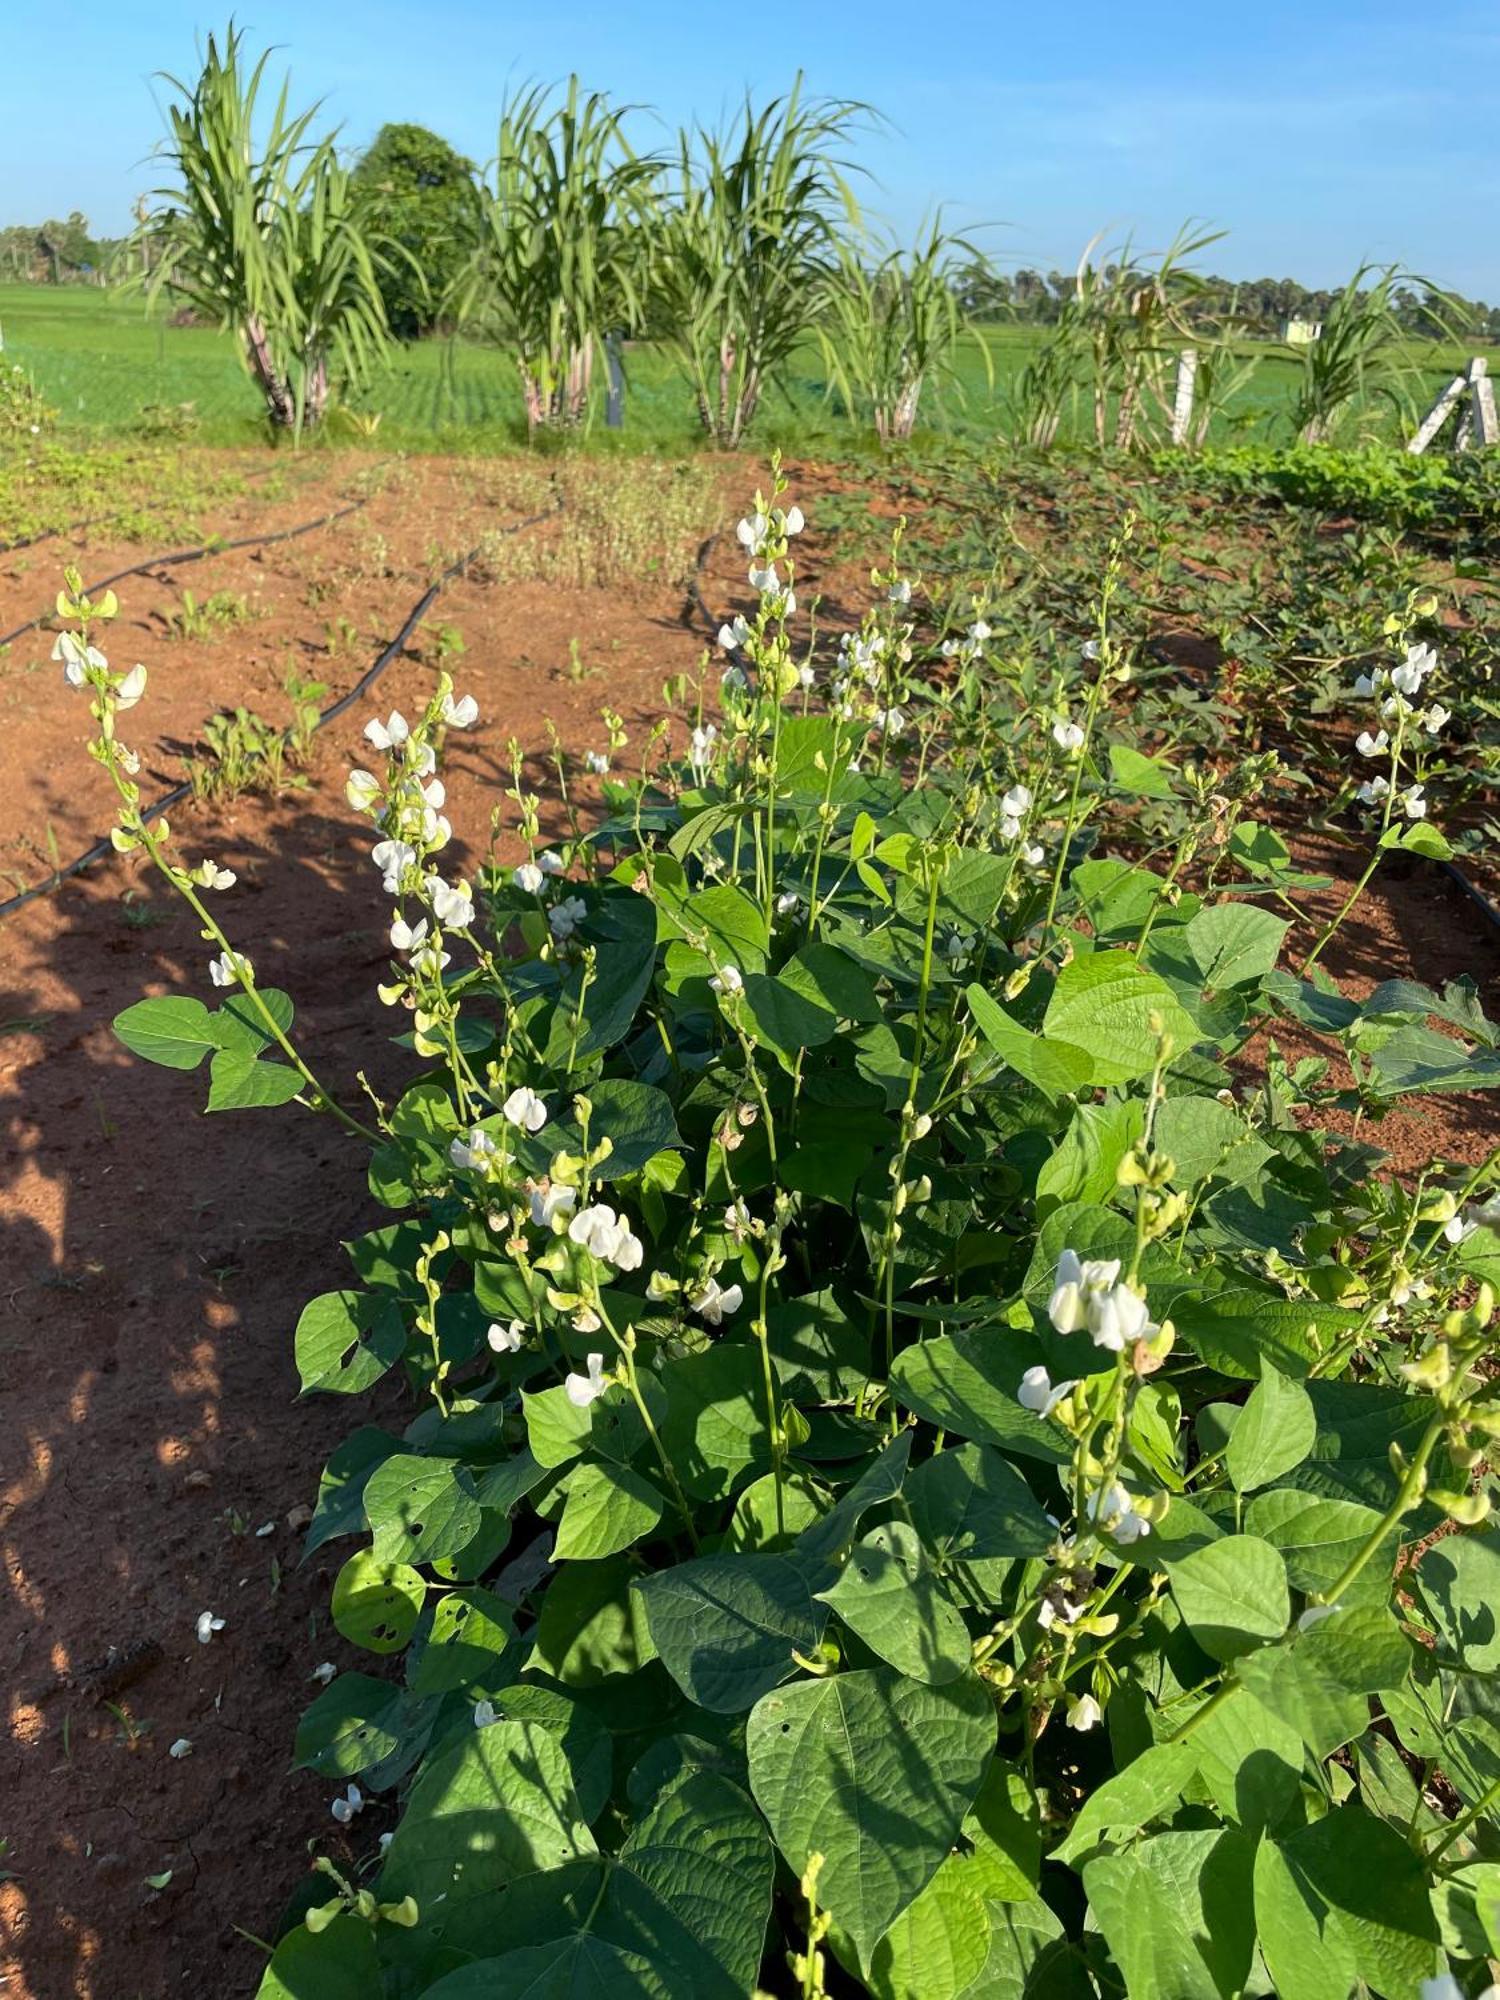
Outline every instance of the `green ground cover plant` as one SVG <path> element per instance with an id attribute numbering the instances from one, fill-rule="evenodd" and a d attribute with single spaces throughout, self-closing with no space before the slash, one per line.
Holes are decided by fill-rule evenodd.
<path id="1" fill-rule="evenodd" d="M 1311 884 L 1257 807 L 1274 765 L 1251 757 L 1222 791 L 1136 743 L 1121 718 L 1140 663 L 1127 612 L 1136 524 L 1113 537 L 1091 623 L 1018 660 L 997 643 L 1000 585 L 918 628 L 921 585 L 900 536 L 872 572 L 872 608 L 834 647 L 808 643 L 794 557 L 804 520 L 776 482 L 739 525 L 757 610 L 724 625 L 718 698 L 691 705 L 685 750 L 660 725 L 630 764 L 615 720 L 604 819 L 547 848 L 517 750 L 509 803 L 527 858 L 446 876 L 442 745 L 477 716 L 441 670 L 424 713 L 371 721 L 369 765 L 347 781 L 393 907 L 384 1002 L 412 1062 L 399 1099 L 336 1102 L 297 1048 L 293 998 L 261 984 L 231 935 L 233 875 L 210 858 L 185 870 L 142 816 L 126 720 L 147 682 L 106 659 L 113 599 L 90 605 L 69 577 L 57 654 L 121 800 L 115 841 L 161 869 L 201 922 L 213 1005 L 188 992 L 135 1003 L 115 1026 L 137 1057 L 207 1076 L 210 1113 L 301 1102 L 369 1148 L 369 1191 L 390 1219 L 346 1246 L 346 1280 L 307 1305 L 294 1337 L 305 1392 L 359 1397 L 394 1370 L 413 1395 L 406 1427 L 357 1426 L 324 1469 L 307 1547 L 345 1546 L 331 1616 L 369 1669 L 329 1675 L 298 1730 L 296 1759 L 325 1777 L 358 1865 L 320 1857 L 281 1925 L 262 1995 L 839 1995 L 1419 1996 L 1474 1993 L 1500 1950 L 1499 1781 L 1489 1483 L 1500 1154 L 1395 1178 L 1376 1141 L 1379 1115 L 1406 1099 L 1500 1084 L 1500 1036 L 1471 984 L 1392 979 L 1356 1001 L 1322 963 L 1353 898 L 1293 957 L 1289 917 Z M 1370 858 L 1442 855 L 1440 746 L 1456 684 L 1427 637 L 1432 600 L 1409 589 L 1388 604 L 1343 689 Z M 1286 1022 L 1326 1051 L 1290 1064 L 1274 1045 Z"/>

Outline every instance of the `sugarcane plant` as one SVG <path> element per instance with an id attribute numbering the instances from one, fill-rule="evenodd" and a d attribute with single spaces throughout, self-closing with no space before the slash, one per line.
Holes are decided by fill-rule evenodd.
<path id="1" fill-rule="evenodd" d="M 137 229 L 143 252 L 136 282 L 154 306 L 167 295 L 240 335 L 244 357 L 274 427 L 298 431 L 324 419 L 333 389 L 362 387 L 389 358 L 390 344 L 367 205 L 336 158 L 334 133 L 313 136 L 318 104 L 294 115 L 289 106 L 289 80 L 284 78 L 263 137 L 256 130 L 270 50 L 250 62 L 243 31 L 231 23 L 221 38 L 209 36 L 202 70 L 194 83 L 163 76 L 177 100 L 168 105 L 169 134 L 160 153 L 174 173 Z"/>
<path id="2" fill-rule="evenodd" d="M 531 87 L 507 99 L 500 117 L 496 156 L 481 191 L 476 243 L 453 291 L 453 317 L 465 330 L 515 353 L 530 430 L 580 423 L 587 415 L 595 362 L 609 333 L 633 329 L 644 318 L 648 241 L 645 229 L 658 163 L 633 151 L 622 133 L 622 114 L 599 92 L 585 96 L 575 75 L 558 104 L 546 87 Z"/>
<path id="3" fill-rule="evenodd" d="M 868 410 L 882 443 L 911 438 L 925 387 L 940 378 L 957 387 L 956 354 L 966 334 L 972 338 L 990 383 L 994 383 L 990 350 L 961 306 L 955 282 L 955 253 L 962 252 L 971 268 L 979 253 L 964 239 L 943 229 L 940 214 L 927 223 L 910 250 L 891 243 L 876 246 L 872 262 L 867 244 L 851 238 L 840 239 L 819 336 L 831 380 L 853 408 Z"/>
<path id="4" fill-rule="evenodd" d="M 692 390 L 702 429 L 723 448 L 737 447 L 769 381 L 784 370 L 797 346 L 813 332 L 838 266 L 839 225 L 857 219 L 857 205 L 836 151 L 864 110 L 849 100 L 804 100 L 800 76 L 786 95 L 757 110 L 747 97 L 738 125 L 716 132 L 700 127 L 681 130 L 673 189 L 657 233 L 656 296 L 667 344 Z"/>

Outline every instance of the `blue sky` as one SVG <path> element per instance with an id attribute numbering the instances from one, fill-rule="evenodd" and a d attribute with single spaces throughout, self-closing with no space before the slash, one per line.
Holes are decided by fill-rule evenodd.
<path id="1" fill-rule="evenodd" d="M 653 106 L 667 126 L 782 88 L 800 63 L 815 90 L 869 100 L 891 121 L 858 148 L 875 181 L 868 202 L 904 229 L 940 200 L 957 223 L 996 225 L 984 239 L 1004 265 L 1070 266 L 1097 229 L 1132 230 L 1140 247 L 1161 246 L 1190 215 L 1230 232 L 1205 261 L 1232 276 L 1293 275 L 1311 283 L 1340 282 L 1361 258 L 1396 259 L 1472 296 L 1500 299 L 1500 10 L 1462 0 L 1430 10 L 1391 0 L 1076 1 L 1066 6 L 996 0 L 834 0 L 751 13 L 702 0 L 617 0 L 617 5 L 443 0 L 419 6 L 388 0 L 241 0 L 240 18 L 256 39 L 282 46 L 299 101 L 321 95 L 352 148 L 391 118 L 427 123 L 483 162 L 506 85 L 578 72 L 620 100 Z M 38 220 L 79 207 L 107 234 L 124 229 L 133 197 L 152 182 L 147 156 L 161 129 L 153 72 L 191 70 L 199 33 L 215 22 L 198 0 L 9 0 L 0 96 L 0 221 Z"/>

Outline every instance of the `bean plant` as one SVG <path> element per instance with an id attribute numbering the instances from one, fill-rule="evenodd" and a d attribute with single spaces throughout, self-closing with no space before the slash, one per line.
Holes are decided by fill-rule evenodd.
<path id="1" fill-rule="evenodd" d="M 1258 775 L 1220 792 L 1206 774 L 1160 867 L 1112 850 L 1164 782 L 1113 730 L 1137 657 L 1121 617 L 1123 538 L 1105 570 L 1092 631 L 1061 631 L 1051 668 L 997 658 L 990 605 L 975 601 L 931 657 L 901 537 L 873 572 L 871 608 L 833 650 L 806 638 L 794 553 L 804 520 L 776 479 L 740 525 L 754 608 L 724 624 L 720 686 L 698 692 L 685 745 L 663 723 L 627 776 L 615 719 L 604 818 L 549 846 L 517 746 L 509 804 L 526 858 L 456 875 L 440 771 L 445 739 L 478 719 L 441 670 L 423 712 L 375 719 L 348 789 L 392 909 L 381 988 L 411 1066 L 401 1094 L 342 1102 L 297 1046 L 294 1006 L 231 940 L 232 872 L 210 857 L 186 867 L 141 801 L 122 727 L 147 682 L 102 651 L 116 603 L 66 585 L 58 658 L 95 719 L 91 751 L 120 798 L 115 842 L 163 872 L 201 924 L 212 1001 L 177 991 L 127 1007 L 115 1029 L 139 1058 L 207 1075 L 210 1113 L 300 1102 L 361 1146 L 380 1223 L 343 1247 L 343 1278 L 305 1307 L 293 1336 L 304 1393 L 357 1398 L 397 1374 L 408 1412 L 352 1429 L 323 1472 L 306 1549 L 342 1551 L 330 1616 L 360 1668 L 322 1668 L 293 1755 L 331 1787 L 329 1837 L 281 1925 L 260 1994 L 413 1996 L 1084 1995 L 1441 1999 L 1477 1992 L 1500 1949 L 1499 1537 L 1488 1531 L 1500 1156 L 1392 1175 L 1373 1135 L 1398 1100 L 1500 1083 L 1500 1036 L 1470 987 L 1390 979 L 1358 1000 L 1327 972 L 1328 924 L 1309 950 L 1286 846 L 1254 813 Z M 1357 701 L 1377 853 L 1440 851 L 1421 787 L 1444 675 L 1400 604 Z"/>

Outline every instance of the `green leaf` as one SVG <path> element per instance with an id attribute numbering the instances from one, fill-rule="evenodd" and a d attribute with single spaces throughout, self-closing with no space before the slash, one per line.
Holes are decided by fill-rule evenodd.
<path id="1" fill-rule="evenodd" d="M 1369 1721 L 1369 1697 L 1403 1685 L 1409 1670 L 1412 1649 L 1388 1609 L 1360 1606 L 1332 1613 L 1285 1643 L 1240 1660 L 1236 1670 L 1240 1681 L 1277 1717 L 1297 1729 L 1313 1754 L 1325 1758 L 1360 1733 Z"/>
<path id="2" fill-rule="evenodd" d="M 898 1402 L 950 1433 L 1051 1464 L 1064 1464 L 1070 1456 L 1056 1427 L 1020 1406 L 1015 1399 L 1021 1376 L 1033 1357 L 991 1330 L 940 1337 L 918 1343 L 898 1354 L 891 1372 L 891 1389 Z"/>
<path id="3" fill-rule="evenodd" d="M 1381 1996 L 1410 1996 L 1439 1969 L 1438 1934 L 1422 1859 L 1396 1830 L 1355 1805 L 1345 1805 L 1276 1843 L 1263 1842 L 1254 1867 L 1254 1909 L 1262 1952 L 1280 2000 L 1325 2000 L 1344 1995 L 1361 1978 Z"/>
<path id="4" fill-rule="evenodd" d="M 326 1929 L 315 1933 L 300 1924 L 281 1939 L 256 1991 L 256 2000 L 336 2000 L 369 2000 L 381 1987 L 381 1972 L 373 1928 L 362 1919 L 347 1913 L 336 1916 Z"/>
<path id="5" fill-rule="evenodd" d="M 410 1679 L 416 1692 L 431 1694 L 478 1688 L 492 1691 L 508 1673 L 516 1630 L 509 1606 L 487 1589 L 471 1586 L 449 1592 L 438 1600 L 430 1632 Z"/>
<path id="6" fill-rule="evenodd" d="M 341 1569 L 332 1591 L 331 1612 L 336 1630 L 351 1642 L 379 1655 L 401 1651 L 414 1633 L 424 1603 L 425 1589 L 420 1573 L 406 1564 L 378 1562 L 369 1551 L 362 1550 L 351 1556 Z"/>
<path id="7" fill-rule="evenodd" d="M 173 995 L 139 1001 L 116 1016 L 112 1028 L 118 1039 L 135 1055 L 159 1065 L 182 1070 L 196 1069 L 205 1057 L 221 1047 L 220 1033 L 213 1016 L 199 999 L 184 995 Z"/>
<path id="8" fill-rule="evenodd" d="M 392 1753 L 400 1742 L 400 1728 L 391 1726 L 401 1711 L 404 1695 L 397 1684 L 358 1672 L 339 1675 L 320 1693 L 298 1721 L 294 1749 L 294 1764 L 335 1778 L 351 1778 Z"/>
<path id="9" fill-rule="evenodd" d="M 971 1013 L 984 1038 L 1006 1066 L 1030 1082 L 1051 1099 L 1068 1095 L 1094 1080 L 1093 1062 L 1085 1049 L 1068 1046 L 1063 1041 L 1045 1040 L 1014 1020 L 976 983 L 966 988 L 966 997 Z"/>
<path id="10" fill-rule="evenodd" d="M 1268 1158 L 1270 1151 L 1233 1108 L 1209 1096 L 1187 1094 L 1166 1099 L 1158 1109 L 1154 1134 L 1157 1148 L 1175 1162 L 1173 1184 L 1181 1190 L 1192 1189 L 1215 1174 L 1238 1178 Z"/>
<path id="11" fill-rule="evenodd" d="M 881 1021 L 883 1012 L 874 980 L 845 953 L 820 941 L 804 945 L 780 971 L 780 984 L 830 1012 L 840 1019 L 866 1024 Z"/>
<path id="12" fill-rule="evenodd" d="M 686 1493 L 693 1498 L 716 1499 L 732 1491 L 750 1468 L 763 1469 L 770 1464 L 769 1436 L 766 1429 L 764 1390 L 758 1358 L 748 1343 L 717 1345 L 662 1365 L 658 1376 L 668 1396 L 667 1414 L 659 1430 Z"/>
<path id="13" fill-rule="evenodd" d="M 262 1060 L 237 1049 L 215 1053 L 210 1066 L 210 1090 L 206 1110 L 212 1113 L 233 1110 L 274 1107 L 290 1102 L 304 1089 L 304 1082 L 299 1073 L 283 1064 Z"/>
<path id="14" fill-rule="evenodd" d="M 776 977 L 753 972 L 745 977 L 740 1005 L 744 1022 L 752 1040 L 778 1055 L 786 1067 L 791 1068 L 800 1052 L 829 1042 L 838 1032 L 838 1018 L 831 1010 Z"/>
<path id="15" fill-rule="evenodd" d="M 1277 1488 L 1255 1495 L 1245 1513 L 1246 1530 L 1272 1543 L 1284 1554 L 1292 1588 L 1311 1595 L 1331 1590 L 1382 1518 L 1373 1509 L 1351 1501 L 1322 1499 L 1294 1488 Z M 1400 1526 L 1392 1527 L 1387 1545 L 1378 1552 L 1354 1587 L 1356 1602 L 1366 1596 L 1383 1605 L 1387 1600 L 1400 1537 Z"/>
<path id="16" fill-rule="evenodd" d="M 1048 1045 L 1066 1045 L 1087 1055 L 1094 1084 L 1118 1084 L 1149 1074 L 1157 1061 L 1158 1032 L 1151 1024 L 1154 1017 L 1179 1056 L 1193 1047 L 1199 1037 L 1196 1026 L 1164 979 L 1142 967 L 1129 950 L 1106 950 L 1073 959 L 1060 973 L 1044 1017 L 1043 1032 Z"/>
<path id="17" fill-rule="evenodd" d="M 856 1544 L 836 1584 L 819 1594 L 841 1621 L 881 1658 L 911 1679 L 937 1685 L 957 1679 L 969 1666 L 972 1647 L 963 1618 L 934 1574 L 915 1528 L 895 1520 L 876 1529 Z"/>
<path id="18" fill-rule="evenodd" d="M 1243 1686 L 1234 1688 L 1223 1702 L 1194 1722 L 1191 1743 L 1197 1758 L 1200 1778 L 1221 1814 L 1253 1834 L 1279 1824 L 1295 1811 L 1300 1818 L 1304 1747 L 1301 1732 L 1269 1710 Z"/>
<path id="19" fill-rule="evenodd" d="M 1316 1437 L 1316 1417 L 1307 1391 L 1266 1364 L 1259 1384 L 1248 1397 L 1225 1451 L 1225 1465 L 1235 1490 L 1242 1494 L 1273 1483 L 1300 1463 L 1309 1453 Z"/>
<path id="20" fill-rule="evenodd" d="M 1170 1570 L 1172 1591 L 1183 1617 L 1197 1643 L 1213 1658 L 1225 1662 L 1283 1635 L 1290 1620 L 1290 1601 L 1285 1563 L 1276 1548 L 1252 1535 L 1228 1535 L 1174 1561 Z"/>
<path id="21" fill-rule="evenodd" d="M 1111 775 L 1116 787 L 1128 796 L 1158 799 L 1169 799 L 1175 796 L 1171 766 L 1165 760 L 1149 756 L 1125 743 L 1112 741 L 1108 747 Z"/>
<path id="22" fill-rule="evenodd" d="M 912 1471 L 905 1486 L 912 1519 L 931 1552 L 942 1562 L 1042 1556 L 1050 1548 L 1057 1532 L 1021 1474 L 990 1446 L 969 1443 L 935 1453 Z"/>
<path id="23" fill-rule="evenodd" d="M 697 1558 L 636 1580 L 635 1591 L 643 1603 L 651 1637 L 665 1667 L 690 1700 L 717 1714 L 741 1713 L 797 1670 L 793 1650 L 811 1656 L 822 1638 L 829 1611 L 814 1598 L 815 1564 L 775 1553 Z"/>
<path id="24" fill-rule="evenodd" d="M 1064 1840 L 1049 1855 L 1052 1860 L 1071 1864 L 1092 1851 L 1112 1829 L 1139 1829 L 1175 1808 L 1197 1768 L 1197 1753 L 1191 1741 L 1154 1744 L 1097 1787 L 1088 1798 Z"/>
<path id="25" fill-rule="evenodd" d="M 746 1738 L 751 1787 L 794 1877 L 800 1877 L 813 1851 L 825 1856 L 818 1899 L 852 1941 L 862 1968 L 867 1968 L 876 1942 L 935 1874 L 958 1836 L 966 1812 L 979 1789 L 996 1737 L 995 1709 L 987 1688 L 972 1674 L 935 1688 L 878 1670 L 862 1670 L 805 1682 L 765 1695 L 750 1714 Z"/>
<path id="26" fill-rule="evenodd" d="M 642 1898 L 620 1896 L 622 1881 L 639 1882 L 674 1918 L 699 1952 L 710 1958 L 730 2000 L 738 2000 L 753 1988 L 761 1964 L 771 1906 L 775 1864 L 773 1851 L 762 1819 L 742 1787 L 711 1771 L 691 1771 L 663 1792 L 625 1840 L 612 1888 L 633 1915 L 641 1908 Z M 707 1995 L 713 1990 L 709 1978 L 692 1964 L 682 1943 L 675 1952 L 692 1978 L 677 1990 Z"/>
<path id="27" fill-rule="evenodd" d="M 417 1778 L 387 1854 L 378 1885 L 381 1901 L 413 1895 L 424 1914 L 445 1899 L 450 1917 L 454 1906 L 534 1871 L 553 1868 L 597 1850 L 578 1806 L 571 1767 L 554 1734 L 527 1721 L 499 1721 L 485 1728 L 467 1731 L 454 1746 L 430 1758 Z"/>
<path id="28" fill-rule="evenodd" d="M 1130 2000 L 1235 2000 L 1246 1991 L 1253 1964 L 1255 1932 L 1249 1905 L 1255 1846 L 1241 1834 L 1204 1829 L 1161 1833 L 1120 1853 L 1100 1855 L 1085 1863 L 1082 1874 L 1091 1914 L 1107 1941 Z"/>
<path id="29" fill-rule="evenodd" d="M 628 1555 L 622 1554 L 599 1561 L 563 1565 L 548 1585 L 536 1629 L 534 1653 L 529 1664 L 548 1673 L 566 1686 L 592 1687 L 614 1675 L 631 1673 L 655 1653 L 642 1611 L 629 1587 L 638 1570 Z"/>
<path id="30" fill-rule="evenodd" d="M 372 1386 L 401 1355 L 405 1345 L 405 1319 L 400 1305 L 389 1293 L 343 1290 L 327 1293 L 310 1301 L 299 1317 L 294 1339 L 295 1357 L 303 1392 L 358 1394 Z"/>
<path id="31" fill-rule="evenodd" d="M 1173 1306 L 1172 1317 L 1178 1333 L 1210 1368 L 1241 1379 L 1258 1380 L 1266 1363 L 1295 1380 L 1304 1377 L 1318 1353 L 1346 1327 L 1357 1324 L 1360 1314 L 1313 1300 L 1293 1299 L 1247 1287 L 1196 1298 L 1184 1298 Z"/>
<path id="32" fill-rule="evenodd" d="M 371 1475 L 364 1490 L 364 1508 L 374 1535 L 373 1554 L 384 1564 L 430 1562 L 457 1555 L 479 1530 L 483 1515 L 469 1474 L 460 1461 L 400 1454 L 387 1458 Z"/>
<path id="33" fill-rule="evenodd" d="M 316 1549 L 332 1539 L 363 1531 L 366 1525 L 363 1507 L 363 1486 L 374 1468 L 401 1449 L 398 1441 L 375 1426 L 363 1426 L 338 1444 L 321 1475 L 313 1519 L 307 1530 L 300 1560 L 304 1562 Z"/>
<path id="34" fill-rule="evenodd" d="M 1039 1220 L 1058 1206 L 1074 1203 L 1097 1204 L 1107 1200 L 1115 1193 L 1119 1163 L 1142 1134 L 1145 1107 L 1139 1100 L 1123 1099 L 1102 1104 L 1078 1104 L 1062 1139 L 1043 1163 L 1036 1182 Z M 1172 1104 L 1182 1100 L 1169 1100 L 1158 1112 L 1158 1128 Z M 1163 1149 L 1177 1157 L 1176 1149 L 1162 1142 Z M 1224 1109 L 1208 1099 L 1216 1111 Z"/>
<path id="35" fill-rule="evenodd" d="M 911 1445 L 911 1431 L 905 1430 L 885 1445 L 873 1462 L 822 1517 L 798 1537 L 798 1552 L 802 1558 L 823 1559 L 836 1555 L 852 1539 L 862 1517 L 872 1507 L 895 1497 L 902 1489 L 908 1467 Z"/>
<path id="36" fill-rule="evenodd" d="M 592 1461 L 580 1466 L 568 1478 L 567 1497 L 557 1533 L 554 1557 L 558 1560 L 597 1560 L 618 1553 L 651 1533 L 664 1513 L 664 1501 L 649 1480 L 632 1468 L 607 1461 Z"/>
<path id="37" fill-rule="evenodd" d="M 1460 1534 L 1443 1537 L 1424 1552 L 1415 1572 L 1418 1592 L 1436 1633 L 1440 1655 L 1457 1662 L 1471 1673 L 1492 1674 L 1500 1670 L 1500 1533 Z"/>
<path id="38" fill-rule="evenodd" d="M 514 1950 L 497 1957 L 478 1959 L 452 1972 L 424 1990 L 424 2000 L 562 2000 L 676 2000 L 671 1968 L 660 1967 L 646 1956 L 623 1950 L 590 1933 L 574 1934 Z M 298 2000 L 314 2000 L 311 1993 Z"/>
<path id="39" fill-rule="evenodd" d="M 682 1146 L 670 1099 L 654 1086 L 632 1079 L 603 1078 L 591 1085 L 586 1093 L 591 1106 L 589 1145 L 596 1146 L 607 1136 L 613 1150 L 593 1172 L 596 1180 L 611 1181 L 639 1171 L 658 1154 Z M 582 1134 L 571 1115 L 559 1128 L 560 1137 L 553 1137 L 548 1127 L 542 1134 L 549 1151 L 563 1141 L 581 1147 Z"/>
<path id="40" fill-rule="evenodd" d="M 1185 927 L 1186 941 L 1202 973 L 1206 987 L 1218 991 L 1259 979 L 1274 969 L 1289 922 L 1262 908 L 1245 902 L 1220 902 L 1200 910 Z"/>

